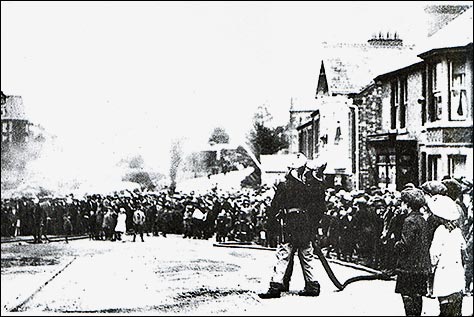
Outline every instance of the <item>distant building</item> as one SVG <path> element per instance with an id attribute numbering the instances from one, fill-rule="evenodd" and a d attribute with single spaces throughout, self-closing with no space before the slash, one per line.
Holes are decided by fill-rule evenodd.
<path id="1" fill-rule="evenodd" d="M 301 151 L 311 159 L 320 159 L 328 162 L 327 175 L 332 185 L 339 184 L 349 189 L 375 186 L 392 189 L 401 189 L 408 182 L 419 184 L 427 180 L 439 180 L 445 176 L 464 176 L 472 181 L 473 149 L 473 129 L 472 8 L 464 8 L 445 11 L 441 10 L 439 28 L 431 30 L 431 36 L 417 43 L 416 47 L 405 47 L 397 34 L 376 34 L 365 44 L 338 44 L 325 48 L 326 55 L 321 64 L 315 99 L 303 102 L 297 99 L 293 100 L 290 112 L 290 127 L 298 138 L 292 138 L 291 152 Z"/>
<path id="2" fill-rule="evenodd" d="M 1 120 L 2 128 L 1 151 L 1 163 L 2 179 L 1 186 L 2 190 L 8 190 L 17 187 L 20 183 L 25 182 L 25 175 L 27 163 L 38 158 L 42 151 L 45 143 L 52 141 L 56 138 L 48 133 L 41 125 L 31 123 L 26 115 L 22 97 L 20 96 L 9 96 L 1 92 Z"/>
<path id="3" fill-rule="evenodd" d="M 24 170 L 27 161 L 24 154 L 29 137 L 29 130 L 30 124 L 26 117 L 22 98 L 19 96 L 7 96 L 1 91 L 1 123 L 2 127 L 1 150 L 1 163 L 2 179 L 1 186 L 2 190 L 12 188 L 16 186 L 21 178 L 22 171 Z"/>
<path id="4" fill-rule="evenodd" d="M 29 122 L 25 114 L 22 96 L 7 96 L 1 91 L 1 112 L 2 134 L 2 152 L 5 146 L 20 145 L 28 141 L 29 127 Z"/>
<path id="5" fill-rule="evenodd" d="M 374 76 L 380 72 L 403 62 L 412 56 L 412 47 L 403 45 L 403 40 L 399 38 L 397 34 L 384 34 L 380 33 L 370 38 L 367 43 L 357 44 L 340 43 L 331 45 L 325 43 L 324 47 L 325 57 L 321 63 L 315 98 L 309 101 L 303 102 L 296 100 L 290 110 L 290 125 L 299 137 L 291 137 L 290 152 L 302 152 L 311 159 L 317 159 L 328 162 L 326 171 L 329 181 L 332 185 L 340 185 L 347 189 L 359 188 L 358 165 L 358 109 L 353 103 L 352 97 L 371 84 Z"/>

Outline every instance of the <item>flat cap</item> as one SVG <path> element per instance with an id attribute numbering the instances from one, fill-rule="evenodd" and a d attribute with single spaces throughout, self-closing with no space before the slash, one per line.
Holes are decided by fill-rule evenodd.
<path id="1" fill-rule="evenodd" d="M 420 208 L 426 204 L 426 202 L 423 191 L 419 189 L 415 188 L 406 188 L 408 189 L 404 189 L 401 193 L 401 200 L 406 203 L 411 207 L 416 209 Z"/>
<path id="2" fill-rule="evenodd" d="M 445 195 L 447 192 L 447 188 L 442 182 L 438 181 L 427 181 L 429 182 L 425 182 L 421 187 L 423 191 L 429 194 L 434 195 Z"/>
<path id="3" fill-rule="evenodd" d="M 450 178 L 442 181 L 442 184 L 446 186 L 447 190 L 447 197 L 448 195 L 451 199 L 455 200 L 461 195 L 462 191 L 462 185 L 456 180 L 452 178 Z"/>

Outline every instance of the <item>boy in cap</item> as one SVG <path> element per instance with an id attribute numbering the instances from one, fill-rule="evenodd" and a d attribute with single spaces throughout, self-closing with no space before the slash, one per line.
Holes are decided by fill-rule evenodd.
<path id="1" fill-rule="evenodd" d="M 427 283 L 430 264 L 428 233 L 427 224 L 420 210 L 426 203 L 423 192 L 415 188 L 409 188 L 401 191 L 402 209 L 408 210 L 408 215 L 404 221 L 401 239 L 395 245 L 395 249 L 398 254 L 397 273 L 398 273 L 395 292 L 401 294 L 403 300 L 406 316 L 420 316 L 422 311 L 422 296 L 425 296 L 427 292 Z"/>

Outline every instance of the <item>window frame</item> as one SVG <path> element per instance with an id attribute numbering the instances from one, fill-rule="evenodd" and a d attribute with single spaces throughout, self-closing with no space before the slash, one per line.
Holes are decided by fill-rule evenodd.
<path id="1" fill-rule="evenodd" d="M 390 110 L 391 115 L 390 124 L 390 128 L 393 130 L 397 129 L 397 120 L 398 104 L 398 100 L 399 96 L 398 95 L 399 91 L 398 86 L 398 80 L 394 80 L 390 82 L 390 87 L 391 91 L 390 96 L 390 106 L 391 112 Z"/>
<path id="2" fill-rule="evenodd" d="M 406 128 L 407 111 L 408 95 L 408 80 L 407 76 L 405 76 L 400 79 L 399 89 L 399 93 L 400 95 L 398 109 L 399 107 L 399 116 L 398 120 L 400 128 L 402 129 Z"/>
<path id="3" fill-rule="evenodd" d="M 467 161 L 467 155 L 463 154 L 451 154 L 447 156 L 448 160 L 448 176 L 452 177 L 455 176 L 454 169 L 454 159 L 464 158 L 463 159 L 464 163 L 464 167 L 466 165 Z M 459 161 L 455 163 L 459 163 L 461 161 Z"/>
<path id="4" fill-rule="evenodd" d="M 448 81 L 449 85 L 448 90 L 448 105 L 449 121 L 466 121 L 467 119 L 468 104 L 467 103 L 467 95 L 466 76 L 467 78 L 466 69 L 466 58 L 460 57 L 448 61 L 449 68 L 448 77 Z M 463 70 L 461 84 L 459 85 L 455 85 L 454 77 L 455 73 L 455 63 L 459 63 Z M 459 96 L 459 101 L 455 103 L 455 98 L 452 96 L 455 91 Z M 459 110 L 459 105 L 464 113 L 461 115 L 456 115 L 457 110 Z"/>
<path id="5" fill-rule="evenodd" d="M 441 155 L 439 154 L 430 154 L 428 155 L 427 156 L 427 170 L 428 168 L 427 179 L 428 181 L 437 180 L 438 180 L 439 176 L 439 164 L 441 160 Z"/>

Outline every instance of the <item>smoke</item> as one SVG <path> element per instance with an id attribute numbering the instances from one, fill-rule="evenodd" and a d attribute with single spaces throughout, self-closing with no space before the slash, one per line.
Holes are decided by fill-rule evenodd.
<path id="1" fill-rule="evenodd" d="M 129 153 L 125 152 L 110 151 L 104 144 L 95 144 L 89 141 L 88 146 L 66 142 L 61 138 L 48 135 L 43 135 L 18 146 L 9 147 L 8 151 L 2 151 L 2 196 L 6 197 L 10 196 L 35 195 L 43 193 L 49 193 L 56 196 L 64 196 L 71 193 L 78 197 L 90 193 L 106 194 L 126 189 L 146 188 L 153 189 L 162 186 L 164 175 L 149 165 L 139 152 L 129 151 Z M 3 160 L 4 156 L 7 160 Z"/>
<path id="2" fill-rule="evenodd" d="M 171 186 L 172 189 L 176 188 L 176 180 L 178 172 L 180 165 L 183 160 L 182 140 L 178 139 L 174 139 L 172 143 L 170 151 L 170 169 L 169 174 L 171 182 L 170 186 Z"/>

